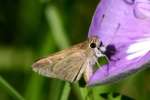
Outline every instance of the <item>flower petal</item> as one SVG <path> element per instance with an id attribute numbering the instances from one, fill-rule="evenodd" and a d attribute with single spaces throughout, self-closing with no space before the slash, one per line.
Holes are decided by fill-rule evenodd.
<path id="1" fill-rule="evenodd" d="M 145 46 L 150 43 L 150 27 L 149 29 L 150 24 L 150 20 L 147 13 L 146 15 L 145 12 L 148 13 L 149 2 L 148 0 L 115 0 L 115 3 L 114 0 L 101 0 L 101 1 L 96 10 L 88 33 L 89 37 L 94 36 L 98 36 L 105 46 L 112 44 L 116 47 L 117 51 L 116 53 L 109 62 L 109 64 L 103 66 L 98 69 L 91 78 L 88 84 L 89 85 L 102 84 L 106 83 L 115 82 L 115 81 L 131 74 L 132 73 L 136 72 L 141 69 L 143 69 L 142 65 L 143 65 L 149 61 L 150 61 L 150 46 Z M 147 17 L 142 17 L 142 18 L 136 15 L 135 16 L 135 11 L 137 4 L 139 1 L 143 1 L 141 5 L 145 4 L 146 6 L 146 11 L 143 11 L 143 8 L 137 11 Z"/>
<path id="2" fill-rule="evenodd" d="M 135 4 L 134 11 L 134 13 L 137 18 L 144 19 L 150 19 L 150 1 L 148 0 L 137 0 Z"/>

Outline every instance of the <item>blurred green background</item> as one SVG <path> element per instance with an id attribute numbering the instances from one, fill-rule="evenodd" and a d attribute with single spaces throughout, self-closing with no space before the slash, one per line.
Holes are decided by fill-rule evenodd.
<path id="1" fill-rule="evenodd" d="M 94 12 L 99 0 L 0 0 L 0 100 L 105 100 L 99 95 L 102 93 L 109 93 L 118 92 L 125 95 L 132 97 L 138 100 L 150 100 L 150 78 L 149 69 L 142 71 L 114 84 L 98 86 L 85 88 L 81 87 L 77 84 L 70 84 L 66 82 L 41 76 L 36 73 L 32 72 L 31 66 L 35 59 L 52 53 L 77 43 L 83 41 L 87 38 L 88 29 Z M 109 100 L 120 100 L 120 96 L 114 99 L 109 95 Z"/>

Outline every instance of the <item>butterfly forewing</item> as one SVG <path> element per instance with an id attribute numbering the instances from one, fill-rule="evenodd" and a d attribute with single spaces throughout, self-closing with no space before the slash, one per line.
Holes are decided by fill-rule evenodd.
<path id="1" fill-rule="evenodd" d="M 54 78 L 56 78 L 69 81 L 72 82 L 79 80 L 82 74 L 83 73 L 86 66 L 83 67 L 84 64 L 87 57 L 86 52 L 87 42 L 83 42 L 83 43 L 78 44 L 72 47 L 73 48 L 66 49 L 49 56 L 50 57 L 44 58 L 34 63 L 33 66 L 32 65 L 34 71 L 38 72 L 42 75 Z"/>

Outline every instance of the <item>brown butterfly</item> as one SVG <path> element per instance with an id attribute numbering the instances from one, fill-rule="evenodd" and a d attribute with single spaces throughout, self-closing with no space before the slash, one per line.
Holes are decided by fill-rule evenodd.
<path id="1" fill-rule="evenodd" d="M 61 79 L 61 80 L 65 80 L 71 82 L 77 82 L 81 77 L 83 73 L 84 77 L 84 78 L 86 82 L 88 81 L 90 77 L 93 73 L 93 66 L 97 63 L 97 59 L 102 56 L 104 56 L 99 48 L 101 47 L 101 41 L 97 38 L 99 37 L 94 36 L 88 39 L 88 40 L 73 46 L 73 47 L 60 51 L 54 54 L 50 55 L 47 57 L 39 60 L 32 65 L 34 71 L 39 73 L 40 74 L 44 76 Z"/>

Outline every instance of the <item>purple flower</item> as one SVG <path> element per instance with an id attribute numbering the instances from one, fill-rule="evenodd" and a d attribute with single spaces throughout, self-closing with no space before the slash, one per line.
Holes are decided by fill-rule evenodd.
<path id="1" fill-rule="evenodd" d="M 102 84 L 109 83 L 113 82 L 140 70 L 147 67 L 142 66 L 150 61 L 150 1 L 148 0 L 101 0 L 101 1 L 97 8 L 95 13 L 88 33 L 89 37 L 97 35 L 104 45 L 106 47 L 111 44 L 112 45 L 116 48 L 116 53 L 110 58 L 109 63 L 100 67 L 89 80 L 88 85 Z"/>

